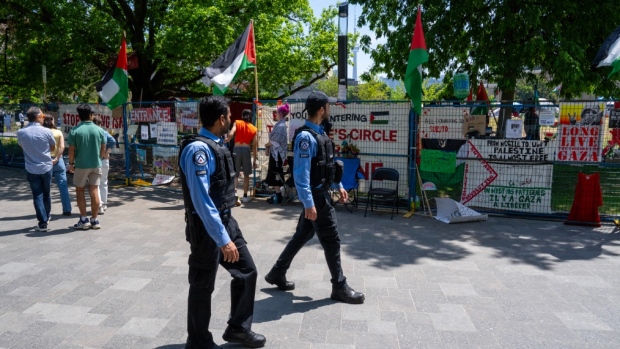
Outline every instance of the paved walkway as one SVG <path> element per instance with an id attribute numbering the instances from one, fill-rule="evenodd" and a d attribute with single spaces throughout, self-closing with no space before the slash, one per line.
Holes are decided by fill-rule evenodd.
<path id="1" fill-rule="evenodd" d="M 351 214 L 338 207 L 345 274 L 353 288 L 367 293 L 365 305 L 347 305 L 330 301 L 329 275 L 319 243 L 313 239 L 295 260 L 288 277 L 298 284 L 294 292 L 277 292 L 262 280 L 292 233 L 301 207 L 297 204 L 280 207 L 258 200 L 234 210 L 259 269 L 254 330 L 267 336 L 267 348 L 556 348 L 620 348 L 620 255 L 619 234 L 610 225 L 597 229 L 567 226 L 554 222 L 491 218 L 488 222 L 450 225 L 417 216 L 407 219 L 376 214 L 364 219 L 362 210 Z M 0 348 L 140 348 L 181 349 L 185 340 L 188 244 L 184 240 L 181 196 L 169 191 L 118 187 L 110 190 L 109 210 L 100 218 L 103 228 L 98 231 L 76 231 L 66 228 L 78 219 L 53 214 L 50 233 L 34 232 L 35 219 L 29 189 L 22 171 L 0 168 Z M 220 269 L 214 294 L 213 334 L 220 345 L 229 307 L 229 275 Z M 54 184 L 53 212 L 61 213 L 60 201 Z"/>

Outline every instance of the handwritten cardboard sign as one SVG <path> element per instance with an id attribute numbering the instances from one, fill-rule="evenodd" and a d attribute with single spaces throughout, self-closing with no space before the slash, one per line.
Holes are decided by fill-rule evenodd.
<path id="1" fill-rule="evenodd" d="M 464 117 L 462 131 L 464 135 L 465 135 L 476 130 L 478 135 L 485 135 L 486 131 L 486 115 L 469 115 Z"/>

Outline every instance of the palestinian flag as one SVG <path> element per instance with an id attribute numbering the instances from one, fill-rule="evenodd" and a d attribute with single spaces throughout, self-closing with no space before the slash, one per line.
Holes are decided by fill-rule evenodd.
<path id="1" fill-rule="evenodd" d="M 596 68 L 604 66 L 612 66 L 612 70 L 608 76 L 609 78 L 614 74 L 620 70 L 620 25 L 614 31 L 605 41 L 599 50 L 592 63 L 592 68 Z"/>
<path id="2" fill-rule="evenodd" d="M 240 72 L 246 69 L 256 67 L 256 56 L 254 36 L 253 23 L 250 23 L 242 35 L 215 61 L 208 67 L 203 72 L 208 79 L 214 84 L 213 93 L 216 95 L 223 95 L 230 84 Z"/>
<path id="3" fill-rule="evenodd" d="M 417 17 L 412 39 L 407 67 L 404 81 L 406 90 L 409 97 L 412 101 L 414 110 L 419 116 L 421 113 L 422 89 L 422 64 L 428 62 L 428 55 L 421 20 L 421 16 L 420 5 L 418 7 Z"/>
<path id="4" fill-rule="evenodd" d="M 476 101 L 481 102 L 481 106 L 476 107 L 472 112 L 471 114 L 474 115 L 487 115 L 488 111 L 488 105 L 489 99 L 485 88 L 482 82 L 480 82 L 477 93 Z"/>
<path id="5" fill-rule="evenodd" d="M 381 112 L 371 112 L 370 115 L 370 124 L 377 125 L 387 125 L 389 122 L 389 111 L 385 111 Z"/>
<path id="6" fill-rule="evenodd" d="M 114 66 L 108 70 L 102 78 L 96 85 L 96 89 L 102 100 L 111 110 L 127 102 L 128 94 L 128 80 L 127 65 L 126 42 L 123 36 L 119 53 Z"/>

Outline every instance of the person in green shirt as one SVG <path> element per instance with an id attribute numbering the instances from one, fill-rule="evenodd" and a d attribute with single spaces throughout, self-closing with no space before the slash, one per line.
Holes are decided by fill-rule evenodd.
<path id="1" fill-rule="evenodd" d="M 71 130 L 68 137 L 69 151 L 69 165 L 68 170 L 74 173 L 74 183 L 76 187 L 76 194 L 78 207 L 80 211 L 80 219 L 72 228 L 86 230 L 91 228 L 100 230 L 101 226 L 97 218 L 100 201 L 98 190 L 102 174 L 101 167 L 102 166 L 101 159 L 105 154 L 106 146 L 106 138 L 101 128 L 94 124 L 92 120 L 94 111 L 90 105 L 86 104 L 80 104 L 77 109 L 78 114 L 81 121 L 78 125 Z M 91 212 L 92 216 L 89 221 L 87 215 L 86 206 L 85 191 L 87 182 L 89 186 L 89 192 L 91 200 Z"/>

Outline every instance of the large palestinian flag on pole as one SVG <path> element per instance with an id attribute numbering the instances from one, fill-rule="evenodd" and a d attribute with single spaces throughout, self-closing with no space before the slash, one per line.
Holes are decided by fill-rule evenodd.
<path id="1" fill-rule="evenodd" d="M 208 67 L 204 70 L 204 74 L 209 78 L 214 85 L 213 89 L 213 93 L 217 95 L 223 95 L 230 84 L 240 72 L 246 69 L 256 67 L 256 56 L 253 25 L 252 21 L 247 27 L 242 35 L 216 60 Z"/>
<path id="2" fill-rule="evenodd" d="M 128 95 L 128 80 L 127 65 L 126 42 L 123 36 L 119 53 L 114 66 L 110 68 L 96 85 L 96 89 L 104 103 L 111 109 L 113 109 L 121 105 L 127 101 Z"/>
<path id="3" fill-rule="evenodd" d="M 422 64 L 428 62 L 428 54 L 422 27 L 420 6 L 418 6 L 417 17 L 412 39 L 407 67 L 404 81 L 406 90 L 409 97 L 412 101 L 414 111 L 421 116 L 422 87 Z"/>
<path id="4" fill-rule="evenodd" d="M 596 68 L 604 66 L 612 66 L 612 70 L 608 76 L 609 78 L 614 74 L 620 70 L 620 25 L 614 31 L 605 41 L 599 50 L 592 63 L 592 68 Z"/>

